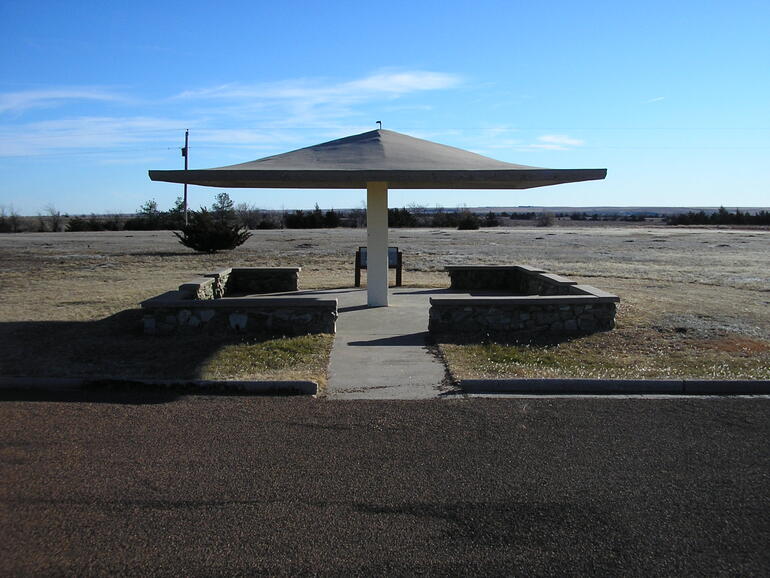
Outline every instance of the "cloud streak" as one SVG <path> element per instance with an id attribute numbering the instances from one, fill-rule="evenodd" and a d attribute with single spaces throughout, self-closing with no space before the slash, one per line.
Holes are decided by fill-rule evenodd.
<path id="1" fill-rule="evenodd" d="M 230 84 L 188 91 L 150 103 L 142 102 L 142 114 L 131 114 L 137 102 L 100 88 L 88 87 L 53 88 L 0 94 L 0 112 L 18 113 L 35 108 L 51 108 L 70 103 L 80 103 L 79 116 L 57 119 L 57 112 L 43 114 L 50 119 L 33 122 L 8 122 L 0 128 L 0 156 L 25 156 L 98 149 L 106 154 L 119 154 L 128 146 L 151 148 L 166 145 L 169 138 L 188 128 L 193 129 L 196 146 L 255 148 L 268 149 L 278 143 L 284 146 L 301 143 L 296 129 L 312 129 L 316 138 L 332 138 L 373 123 L 373 118 L 361 121 L 367 106 L 413 94 L 449 89 L 462 83 L 460 76 L 436 71 L 385 69 L 347 81 L 331 81 L 324 79 L 292 79 L 278 82 L 255 84 Z M 126 114 L 119 116 L 99 114 L 98 102 L 118 102 L 125 105 Z M 416 105 L 408 100 L 405 105 Z"/>
<path id="2" fill-rule="evenodd" d="M 13 127 L 0 127 L 0 156 L 30 156 L 59 151 L 96 150 L 107 152 L 115 152 L 123 147 L 139 143 L 158 142 L 159 138 L 186 126 L 178 120 L 144 117 L 115 118 L 111 117 L 79 117 L 75 118 L 35 122 Z"/>
<path id="3" fill-rule="evenodd" d="M 445 73 L 426 71 L 381 71 L 362 78 L 344 82 L 326 82 L 315 79 L 298 79 L 286 81 L 248 85 L 234 83 L 179 93 L 175 98 L 189 100 L 211 99 L 228 100 L 243 100 L 256 99 L 292 101 L 303 101 L 309 103 L 320 103 L 341 100 L 348 103 L 384 97 L 389 98 L 420 91 L 447 89 L 459 85 L 461 81 L 459 76 Z"/>
<path id="4" fill-rule="evenodd" d="M 547 134 L 536 137 L 534 142 L 527 142 L 522 139 L 518 139 L 507 137 L 505 133 L 512 132 L 508 129 L 501 129 L 492 133 L 488 143 L 482 146 L 483 148 L 492 149 L 509 149 L 521 151 L 543 150 L 546 151 L 562 151 L 571 150 L 577 147 L 583 146 L 586 142 L 581 139 L 562 134 Z"/>
<path id="5" fill-rule="evenodd" d="M 583 145 L 584 141 L 567 135 L 555 134 L 550 135 L 544 135 L 537 137 L 537 142 L 533 144 L 527 145 L 527 148 L 535 149 L 556 150 L 566 150 Z"/>
<path id="6" fill-rule="evenodd" d="M 273 127 L 336 128 L 325 133 L 330 137 L 344 133 L 360 115 L 360 106 L 384 101 L 393 101 L 406 96 L 437 90 L 446 90 L 461 85 L 462 79 L 457 75 L 441 72 L 418 70 L 409 71 L 386 69 L 348 81 L 331 81 L 327 79 L 294 79 L 270 83 L 250 84 L 235 83 L 186 91 L 175 96 L 172 100 L 193 103 L 206 109 L 212 114 L 234 118 L 251 119 L 258 115 Z M 218 107 L 207 107 L 208 102 L 218 102 Z"/>
<path id="7" fill-rule="evenodd" d="M 0 114 L 9 113 L 20 113 L 30 109 L 41 108 L 49 108 L 63 105 L 68 102 L 79 101 L 120 101 L 125 99 L 104 89 L 85 87 L 78 88 L 55 88 L 14 92 L 10 93 L 0 94 Z"/>

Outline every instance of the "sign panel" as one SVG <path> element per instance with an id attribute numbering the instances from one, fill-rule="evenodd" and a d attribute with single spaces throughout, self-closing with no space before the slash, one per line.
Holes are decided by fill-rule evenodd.
<path id="1" fill-rule="evenodd" d="M 396 247 L 388 247 L 388 268 L 396 268 L 398 264 L 397 254 L 399 249 Z M 360 255 L 360 261 L 362 269 L 367 267 L 367 247 L 359 247 Z"/>

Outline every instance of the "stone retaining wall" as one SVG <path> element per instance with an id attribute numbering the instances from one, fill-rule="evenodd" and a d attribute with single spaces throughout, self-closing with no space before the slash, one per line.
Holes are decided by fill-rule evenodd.
<path id="1" fill-rule="evenodd" d="M 230 268 L 208 274 L 179 286 L 180 297 L 187 299 L 216 299 L 236 295 L 248 295 L 297 291 L 299 287 L 299 274 L 302 268 L 296 267 L 286 267 L 274 268 L 254 267 Z"/>
<path id="2" fill-rule="evenodd" d="M 588 285 L 581 285 L 570 279 L 527 266 L 452 266 L 446 268 L 450 275 L 452 289 L 475 293 L 467 296 L 430 298 L 429 331 L 436 334 L 449 334 L 460 337 L 501 336 L 506 337 L 589 332 L 613 329 L 618 297 Z"/>
<path id="3" fill-rule="evenodd" d="M 144 312 L 143 325 L 145 334 L 164 335 L 185 332 L 202 332 L 210 334 L 233 333 L 250 333 L 288 335 L 298 335 L 314 333 L 336 333 L 337 300 L 288 295 L 264 297 L 253 297 L 259 293 L 284 293 L 298 290 L 299 267 L 286 268 L 232 268 L 209 274 L 180 285 L 178 291 L 172 291 L 141 303 Z"/>
<path id="4" fill-rule="evenodd" d="M 301 269 L 297 267 L 265 268 L 252 267 L 250 268 L 234 268 L 230 270 L 230 274 L 226 276 L 223 286 L 226 294 L 253 294 L 298 291 L 299 287 L 299 273 Z"/>
<path id="5" fill-rule="evenodd" d="M 337 300 L 294 297 L 274 298 L 227 298 L 212 300 L 188 300 L 166 299 L 162 296 L 143 303 L 143 329 L 146 334 L 157 335 L 197 332 L 208 334 L 225 334 L 229 333 L 254 334 L 296 335 L 323 333 L 336 333 Z"/>
<path id="6" fill-rule="evenodd" d="M 478 290 L 489 291 L 504 291 L 516 295 L 559 295 L 580 294 L 571 288 L 576 282 L 562 276 L 548 273 L 543 270 L 523 265 L 511 266 L 489 265 L 478 265 L 474 266 L 448 266 L 444 268 L 450 275 L 451 289 L 470 291 Z"/>

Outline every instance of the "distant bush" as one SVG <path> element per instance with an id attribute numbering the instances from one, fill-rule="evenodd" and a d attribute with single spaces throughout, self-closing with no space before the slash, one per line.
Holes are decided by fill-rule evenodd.
<path id="1" fill-rule="evenodd" d="M 430 222 L 430 226 L 440 228 L 457 227 L 459 218 L 458 214 L 455 212 L 447 212 L 441 207 L 436 207 L 436 208 L 432 215 Z"/>
<path id="2" fill-rule="evenodd" d="M 478 230 L 480 226 L 480 220 L 475 214 L 468 210 L 463 210 L 459 215 L 457 221 L 457 230 Z"/>
<path id="3" fill-rule="evenodd" d="M 553 213 L 547 212 L 542 212 L 537 218 L 536 226 L 541 227 L 548 227 L 554 225 L 555 221 L 555 217 Z"/>
<path id="4" fill-rule="evenodd" d="M 237 219 L 242 225 L 248 229 L 259 229 L 261 230 L 282 228 L 282 219 L 274 213 L 264 211 L 255 206 L 244 203 L 240 203 L 234 208 Z"/>
<path id="5" fill-rule="evenodd" d="M 257 223 L 255 228 L 260 230 L 281 229 L 281 224 L 278 220 L 267 217 L 265 217 Z"/>
<path id="6" fill-rule="evenodd" d="M 496 227 L 500 225 L 500 222 L 495 212 L 491 211 L 485 215 L 482 226 L 487 227 Z"/>
<path id="7" fill-rule="evenodd" d="M 65 232 L 77 232 L 90 231 L 89 222 L 86 218 L 82 217 L 74 216 L 76 217 L 71 217 L 65 227 Z"/>
<path id="8" fill-rule="evenodd" d="M 22 231 L 22 221 L 21 217 L 12 206 L 6 211 L 5 206 L 0 206 L 0 232 L 7 232 L 16 233 Z"/>
<path id="9" fill-rule="evenodd" d="M 388 209 L 388 226 L 393 228 L 414 227 L 418 226 L 418 221 L 414 214 L 407 208 L 394 208 L 392 209 Z"/>
<path id="10" fill-rule="evenodd" d="M 188 211 L 188 225 L 182 227 L 181 233 L 173 231 L 174 235 L 179 239 L 181 244 L 199 252 L 212 253 L 223 250 L 231 250 L 243 244 L 252 234 L 239 223 L 223 218 L 218 218 L 216 213 L 209 212 L 205 207 L 198 211 Z"/>

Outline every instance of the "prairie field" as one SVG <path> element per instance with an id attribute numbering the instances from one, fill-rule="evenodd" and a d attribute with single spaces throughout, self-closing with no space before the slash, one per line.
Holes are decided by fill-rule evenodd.
<path id="1" fill-rule="evenodd" d="M 443 229 L 391 229 L 390 243 L 404 251 L 404 285 L 420 287 L 447 287 L 449 280 L 442 267 L 452 264 L 530 264 L 616 294 L 621 298 L 615 331 L 538 347 L 515 344 L 458 344 L 445 339 L 440 345 L 454 377 L 507 376 L 770 378 L 770 231 L 762 229 L 683 228 L 637 225 L 559 226 L 552 227 L 503 227 L 470 231 Z M 0 234 L 0 264 L 4 276 L 0 291 L 0 376 L 98 376 L 186 378 L 311 377 L 323 380 L 331 338 L 280 345 L 270 341 L 237 342 L 140 335 L 138 303 L 199 275 L 230 266 L 302 266 L 300 285 L 304 289 L 352 287 L 355 248 L 367 243 L 364 229 L 255 231 L 245 244 L 232 252 L 197 254 L 179 244 L 170 231 Z"/>

